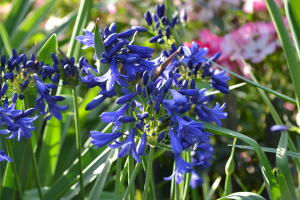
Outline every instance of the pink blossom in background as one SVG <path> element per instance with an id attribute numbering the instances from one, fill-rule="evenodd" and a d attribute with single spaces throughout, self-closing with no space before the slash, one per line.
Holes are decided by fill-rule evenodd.
<path id="1" fill-rule="evenodd" d="M 117 13 L 117 9 L 115 4 L 111 3 L 109 5 L 108 3 L 106 7 L 107 9 L 109 14 L 113 14 L 112 15 Z"/>
<path id="2" fill-rule="evenodd" d="M 267 10 L 266 3 L 265 5 L 265 0 L 246 0 L 243 6 L 243 11 L 248 14 L 251 14 L 255 11 L 263 11 Z M 283 0 L 275 0 L 276 3 L 279 8 L 283 7 L 283 2 L 284 4 Z"/>

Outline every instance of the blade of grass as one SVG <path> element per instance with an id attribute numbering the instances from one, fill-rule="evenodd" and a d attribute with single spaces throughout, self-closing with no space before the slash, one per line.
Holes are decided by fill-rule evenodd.
<path id="1" fill-rule="evenodd" d="M 203 124 L 206 131 L 217 135 L 220 135 L 233 138 L 237 138 L 247 143 L 251 146 L 253 147 L 257 154 L 261 163 L 261 168 L 263 177 L 266 183 L 266 186 L 269 196 L 270 199 L 277 199 L 281 197 L 280 191 L 279 188 L 276 177 L 275 176 L 267 157 L 261 148 L 255 140 L 237 132 L 227 129 L 220 127 L 204 122 L 201 121 Z M 196 121 L 200 121 L 196 119 L 191 117 L 190 117 Z"/>
<path id="2" fill-rule="evenodd" d="M 264 152 L 275 153 L 277 152 L 277 149 L 264 147 L 261 147 L 261 148 Z M 300 159 L 300 154 L 298 153 L 293 152 L 289 151 L 287 151 L 287 155 L 291 157 L 293 157 L 299 159 Z M 251 146 L 241 145 L 234 145 L 235 147 L 240 148 L 252 150 L 254 150 Z M 232 145 L 227 145 L 230 146 L 234 146 Z"/>
<path id="3" fill-rule="evenodd" d="M 299 77 L 300 73 L 300 69 L 297 57 L 288 32 L 283 21 L 280 11 L 274 0 L 266 0 L 265 2 L 267 6 L 269 12 L 276 29 L 277 33 L 282 45 L 290 72 L 290 73 L 294 87 L 298 112 L 300 108 L 300 81 Z M 297 11 L 298 13 L 298 8 Z"/>
<path id="4" fill-rule="evenodd" d="M 296 193 L 295 193 L 293 181 L 290 169 L 289 170 L 289 165 L 287 155 L 288 137 L 288 133 L 285 131 L 281 133 L 281 137 L 278 146 L 276 156 L 276 164 L 277 174 L 279 185 L 282 195 L 284 194 L 282 193 L 289 193 L 285 190 L 288 189 L 289 191 L 290 196 L 292 199 L 296 199 Z M 266 104 L 270 110 L 270 112 L 276 124 L 283 125 L 283 123 L 281 119 L 270 101 L 265 92 L 261 89 L 257 88 L 258 91 Z M 249 72 L 252 79 L 255 83 L 259 83 L 255 77 L 251 71 L 250 69 Z M 244 61 L 244 65 L 247 66 L 245 62 Z"/>
<path id="5" fill-rule="evenodd" d="M 100 197 L 104 184 L 105 184 L 108 173 L 113 162 L 117 159 L 118 155 L 118 151 L 114 149 L 112 149 L 109 154 L 104 166 L 103 170 L 102 171 L 98 176 L 92 190 L 90 195 L 89 198 L 95 200 L 100 199 Z"/>
<path id="6" fill-rule="evenodd" d="M 36 9 L 28 15 L 16 29 L 15 33 L 10 37 L 11 44 L 17 51 L 18 52 L 21 50 L 28 39 L 37 29 L 39 25 L 46 17 L 50 11 L 54 6 L 56 0 L 50 0 L 44 4 L 40 7 Z"/>
<path id="7" fill-rule="evenodd" d="M 236 192 L 238 193 L 234 193 L 219 199 L 219 200 L 224 199 L 235 199 L 250 200 L 266 200 L 265 198 L 257 194 L 249 192 Z"/>
<path id="8" fill-rule="evenodd" d="M 4 25 L 0 22 L 0 35 L 5 47 L 6 51 L 10 57 L 12 54 L 12 47 L 11 49 L 9 38 L 8 33 Z"/>
<path id="9" fill-rule="evenodd" d="M 298 59 L 300 59 L 300 17 L 299 10 L 295 10 L 295 8 L 300 7 L 300 2 L 297 0 L 286 0 L 284 3 L 286 16 L 287 16 L 288 21 L 292 35 L 296 51 L 297 51 L 298 55 Z"/>
<path id="10" fill-rule="evenodd" d="M 220 175 L 214 182 L 211 187 L 211 188 L 208 193 L 207 198 L 206 196 L 205 200 L 211 200 L 213 195 L 218 187 L 222 179 L 222 178 Z"/>

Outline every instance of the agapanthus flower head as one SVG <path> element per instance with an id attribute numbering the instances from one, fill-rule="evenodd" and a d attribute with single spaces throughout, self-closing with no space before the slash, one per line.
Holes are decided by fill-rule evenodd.
<path id="1" fill-rule="evenodd" d="M 57 86 L 53 84 L 48 84 L 43 82 L 37 74 L 33 75 L 37 88 L 38 95 L 36 101 L 36 109 L 39 109 L 42 115 L 46 115 L 48 112 L 45 111 L 46 107 L 45 101 L 48 105 L 50 114 L 46 119 L 43 120 L 50 120 L 53 114 L 58 120 L 62 120 L 62 116 L 60 112 L 60 111 L 64 111 L 68 109 L 69 105 L 61 106 L 56 103 L 59 101 L 63 101 L 65 98 L 61 96 L 51 96 L 50 91 L 51 93 L 51 89 L 58 87 Z"/>

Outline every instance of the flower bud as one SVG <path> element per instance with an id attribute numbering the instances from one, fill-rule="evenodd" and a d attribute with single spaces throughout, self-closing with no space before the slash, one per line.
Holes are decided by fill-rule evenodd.
<path id="1" fill-rule="evenodd" d="M 139 96 L 141 94 L 142 90 L 142 88 L 140 84 L 138 82 L 136 85 L 136 91 L 138 94 Z"/>

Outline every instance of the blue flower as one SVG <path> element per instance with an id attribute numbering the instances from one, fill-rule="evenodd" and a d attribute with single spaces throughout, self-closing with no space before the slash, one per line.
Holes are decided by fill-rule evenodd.
<path id="1" fill-rule="evenodd" d="M 139 55 L 140 57 L 145 58 L 151 58 L 152 56 L 151 54 L 155 52 L 155 50 L 149 47 L 140 46 L 132 45 L 127 45 L 127 48 L 132 52 Z"/>
<path id="2" fill-rule="evenodd" d="M 129 103 L 127 103 L 118 110 L 113 112 L 103 112 L 100 116 L 103 122 L 108 123 L 112 122 L 114 123 L 113 132 L 118 131 L 120 128 L 122 124 L 122 123 L 118 121 L 118 118 L 124 115 L 127 110 L 129 107 Z"/>
<path id="3" fill-rule="evenodd" d="M 288 126 L 280 125 L 274 125 L 271 127 L 271 131 L 274 132 L 278 132 L 289 131 L 290 128 Z"/>
<path id="4" fill-rule="evenodd" d="M 46 108 L 45 102 L 45 100 L 49 107 L 50 114 L 45 120 L 45 121 L 50 120 L 53 114 L 58 120 L 62 120 L 62 116 L 60 112 L 58 111 L 63 111 L 67 110 L 69 106 L 67 105 L 63 106 L 59 106 L 57 103 L 57 101 L 63 101 L 65 98 L 61 96 L 51 96 L 50 93 L 50 87 L 56 86 L 51 84 L 46 84 L 43 82 L 42 81 L 37 74 L 34 74 L 34 79 L 36 83 L 37 87 L 38 96 L 35 102 L 36 102 L 36 109 L 39 109 L 41 114 L 44 115 L 45 115 L 49 112 L 45 112 L 45 106 Z"/>
<path id="5" fill-rule="evenodd" d="M 5 161 L 12 162 L 12 159 L 7 155 L 6 154 L 4 151 L 0 150 L 0 161 Z"/>
<path id="6" fill-rule="evenodd" d="M 212 109 L 210 109 L 205 106 L 204 105 L 200 107 L 196 107 L 194 110 L 195 114 L 203 121 L 210 123 L 213 121 L 219 126 L 221 126 L 221 122 L 220 119 L 224 119 L 227 118 L 227 113 L 223 111 L 225 109 L 226 103 L 224 103 L 221 107 L 219 103 L 216 103 L 216 106 Z"/>
<path id="7" fill-rule="evenodd" d="M 196 185 L 202 186 L 202 185 L 204 182 L 200 175 L 199 174 L 196 170 L 196 167 L 192 172 L 190 183 L 190 187 L 191 185 L 192 189 L 194 189 L 198 186 Z"/>
<path id="8" fill-rule="evenodd" d="M 135 136 L 135 128 L 132 128 L 127 139 L 123 142 L 121 143 L 115 140 L 115 144 L 108 144 L 108 148 L 109 147 L 113 149 L 116 149 L 122 147 L 122 151 L 121 149 L 118 155 L 119 158 L 122 158 L 129 153 L 129 155 L 132 154 L 132 155 L 137 162 L 140 163 L 141 161 L 136 149 L 136 145 L 134 140 Z"/>
<path id="9" fill-rule="evenodd" d="M 115 82 L 116 82 L 120 85 L 124 87 L 128 87 L 130 85 L 121 78 L 124 78 L 127 82 L 128 80 L 128 76 L 124 75 L 123 75 L 118 71 L 116 59 L 113 57 L 112 59 L 110 68 L 107 73 L 100 77 L 97 77 L 93 79 L 98 82 L 102 82 L 107 81 L 106 84 L 106 88 L 109 92 L 110 91 L 114 89 Z"/>
<path id="10" fill-rule="evenodd" d="M 147 135 L 148 134 L 144 133 L 141 138 L 139 142 L 137 147 L 137 151 L 138 155 L 142 156 L 146 155 L 145 150 L 147 142 Z"/>
<path id="11" fill-rule="evenodd" d="M 200 49 L 199 50 L 199 46 L 194 40 L 192 43 L 192 48 L 191 48 L 184 46 L 182 47 L 185 55 L 184 56 L 182 60 L 182 62 L 187 63 L 191 61 L 193 64 L 194 65 L 196 66 L 198 63 L 207 62 L 207 59 L 203 57 L 206 56 L 209 50 L 209 49 L 205 47 Z"/>
<path id="12" fill-rule="evenodd" d="M 175 170 L 171 176 L 163 178 L 165 179 L 163 180 L 170 180 L 174 178 L 175 175 L 175 180 L 177 184 L 180 184 L 184 179 L 183 177 L 185 173 L 189 173 L 193 171 L 192 167 L 194 166 L 193 164 L 189 163 L 184 160 L 183 159 L 180 155 L 176 154 L 174 155 L 176 164 Z"/>
<path id="13" fill-rule="evenodd" d="M 90 140 L 92 141 L 90 142 L 96 146 L 95 148 L 99 148 L 104 146 L 111 142 L 112 141 L 120 137 L 123 133 L 118 132 L 110 133 L 105 133 L 94 131 L 90 131 L 91 135 L 89 136 L 94 139 Z"/>
<path id="14" fill-rule="evenodd" d="M 212 88 L 216 89 L 226 94 L 230 93 L 229 90 L 229 86 L 227 82 L 230 78 L 229 76 L 225 76 L 226 71 L 225 70 L 221 71 L 217 69 L 216 69 L 211 77 L 212 85 L 211 83 Z"/>

